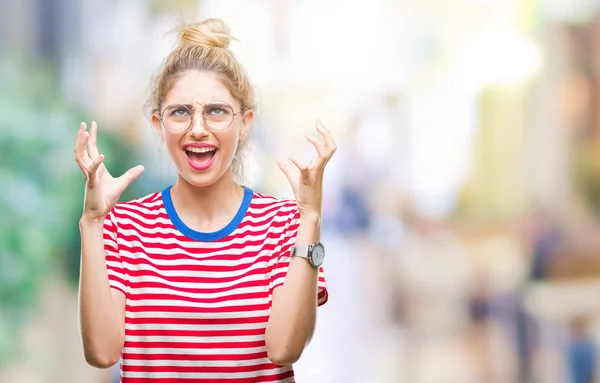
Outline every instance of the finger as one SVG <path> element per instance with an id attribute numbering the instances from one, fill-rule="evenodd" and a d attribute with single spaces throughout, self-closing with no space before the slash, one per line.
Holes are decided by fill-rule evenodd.
<path id="1" fill-rule="evenodd" d="M 74 149 L 75 158 L 83 158 L 83 154 L 85 150 L 85 144 L 87 139 L 86 130 L 86 124 L 85 122 L 81 122 L 80 127 L 77 133 L 75 146 Z"/>
<path id="2" fill-rule="evenodd" d="M 118 194 L 122 194 L 129 185 L 137 178 L 142 174 L 145 169 L 141 164 L 130 169 L 125 173 L 117 179 L 118 183 Z"/>
<path id="3" fill-rule="evenodd" d="M 325 158 L 328 156 L 328 152 L 326 146 L 325 148 L 325 143 L 323 140 L 316 137 L 310 134 L 309 133 L 306 137 L 309 142 L 314 146 L 319 156 L 320 157 Z"/>
<path id="4" fill-rule="evenodd" d="M 290 161 L 284 158 L 280 157 L 276 160 L 279 167 L 282 171 L 288 180 L 291 185 L 294 192 L 295 193 L 296 186 L 298 182 L 298 171 Z"/>
<path id="5" fill-rule="evenodd" d="M 83 133 L 84 137 L 83 148 L 83 153 L 81 159 L 83 162 L 85 166 L 89 166 L 91 164 L 92 160 L 86 148 L 87 141 L 89 140 L 89 131 L 88 133 L 87 131 Z"/>
<path id="6" fill-rule="evenodd" d="M 98 155 L 92 162 L 90 166 L 89 166 L 87 170 L 88 174 L 88 186 L 90 187 L 94 187 L 97 185 L 97 181 L 98 177 L 96 175 L 98 168 L 103 161 L 104 157 L 104 155 Z"/>
<path id="7" fill-rule="evenodd" d="M 87 147 L 88 149 L 88 153 L 91 159 L 95 159 L 99 154 L 99 152 L 97 146 L 97 123 L 94 121 L 92 121 L 90 129 L 88 143 Z"/>
<path id="8" fill-rule="evenodd" d="M 290 156 L 289 159 L 296 167 L 299 170 L 301 178 L 305 180 L 308 175 L 309 171 L 309 169 L 308 165 L 297 157 L 293 156 Z"/>
<path id="9" fill-rule="evenodd" d="M 76 162 L 80 169 L 83 175 L 85 180 L 87 181 L 89 177 L 89 175 L 87 167 L 82 164 L 80 160 L 76 158 Z"/>
<path id="10" fill-rule="evenodd" d="M 85 122 L 81 122 L 76 135 L 76 139 L 74 147 L 74 152 L 76 153 L 78 148 L 80 136 L 81 133 L 86 130 L 86 126 Z"/>
<path id="11" fill-rule="evenodd" d="M 288 178 L 293 177 L 298 175 L 298 171 L 290 161 L 284 158 L 280 157 L 276 159 L 277 163 L 280 168 Z"/>
<path id="12" fill-rule="evenodd" d="M 330 156 L 335 152 L 337 148 L 332 134 L 323 124 L 321 119 L 319 118 L 316 122 L 316 128 L 319 133 L 324 141 L 325 142 L 325 146 L 329 149 L 330 153 Z"/>

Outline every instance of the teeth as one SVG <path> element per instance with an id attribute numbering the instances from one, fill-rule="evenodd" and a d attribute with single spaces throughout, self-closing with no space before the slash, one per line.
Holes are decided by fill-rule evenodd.
<path id="1" fill-rule="evenodd" d="M 191 152 L 198 153 L 204 153 L 212 151 L 216 150 L 215 149 L 214 147 L 188 147 L 184 150 Z"/>

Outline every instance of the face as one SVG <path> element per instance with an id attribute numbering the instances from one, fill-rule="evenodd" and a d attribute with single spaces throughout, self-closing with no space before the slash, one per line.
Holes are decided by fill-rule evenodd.
<path id="1" fill-rule="evenodd" d="M 164 142 L 178 170 L 180 176 L 193 186 L 200 187 L 210 186 L 224 177 L 232 177 L 231 167 L 239 142 L 246 137 L 253 118 L 252 110 L 241 112 L 240 104 L 232 96 L 217 74 L 203 71 L 188 71 L 180 76 L 166 96 L 161 106 L 162 122 L 159 113 L 152 116 L 153 125 Z M 188 120 L 192 121 L 191 127 L 185 131 Z M 176 105 L 185 105 L 177 108 Z"/>

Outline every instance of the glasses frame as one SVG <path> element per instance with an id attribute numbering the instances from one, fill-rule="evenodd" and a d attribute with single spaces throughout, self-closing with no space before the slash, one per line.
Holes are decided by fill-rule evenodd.
<path id="1" fill-rule="evenodd" d="M 161 125 L 167 130 L 173 133 L 179 134 L 188 132 L 194 125 L 195 116 L 199 108 L 192 108 L 190 111 L 190 108 L 184 104 L 170 104 L 165 107 L 158 117 L 160 117 Z M 185 108 L 189 111 L 191 116 L 191 120 L 189 126 L 185 129 L 181 131 L 173 131 L 167 127 L 164 121 L 163 116 L 166 111 L 173 106 L 177 106 Z M 235 109 L 229 103 L 219 100 L 204 104 L 201 104 L 202 118 L 205 126 L 212 131 L 223 131 L 228 129 L 232 125 L 234 120 L 237 115 L 246 111 L 242 108 L 237 112 L 233 112 L 231 120 L 227 126 L 221 129 L 214 129 L 209 123 L 206 119 L 205 110 L 206 106 L 216 104 L 226 105 L 231 108 L 232 112 Z"/>

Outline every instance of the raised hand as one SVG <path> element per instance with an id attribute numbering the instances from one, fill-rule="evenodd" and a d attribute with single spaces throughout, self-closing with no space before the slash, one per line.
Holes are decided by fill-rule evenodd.
<path id="1" fill-rule="evenodd" d="M 97 147 L 97 124 L 93 121 L 89 132 L 87 130 L 87 125 L 82 122 L 78 131 L 74 151 L 75 155 L 75 159 L 81 170 L 84 176 L 86 184 L 83 213 L 83 218 L 98 220 L 103 220 L 117 202 L 124 191 L 144 170 L 143 166 L 139 165 L 129 170 L 124 174 L 118 178 L 114 178 L 108 171 L 103 163 L 104 155 L 100 154 Z"/>
<path id="2" fill-rule="evenodd" d="M 307 140 L 312 143 L 317 152 L 317 156 L 312 159 L 309 164 L 304 163 L 303 161 L 293 156 L 288 160 L 281 158 L 277 158 L 278 165 L 286 176 L 291 185 L 297 201 L 300 215 L 315 215 L 320 217 L 321 213 L 323 176 L 326 165 L 336 151 L 336 146 L 331 132 L 324 127 L 320 119 L 316 120 L 316 129 L 319 135 L 318 138 L 312 135 L 307 135 Z"/>

